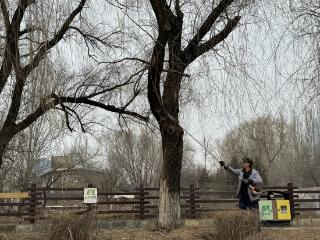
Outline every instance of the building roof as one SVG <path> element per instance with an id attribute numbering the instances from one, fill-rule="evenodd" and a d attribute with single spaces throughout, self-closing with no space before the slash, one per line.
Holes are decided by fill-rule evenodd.
<path id="1" fill-rule="evenodd" d="M 75 174 L 80 174 L 86 172 L 84 173 L 99 174 L 103 174 L 106 172 L 99 170 L 91 169 L 80 167 L 76 167 L 72 168 L 58 168 L 54 170 L 49 171 L 39 176 L 42 177 L 43 177 L 60 172 L 67 172 Z"/>

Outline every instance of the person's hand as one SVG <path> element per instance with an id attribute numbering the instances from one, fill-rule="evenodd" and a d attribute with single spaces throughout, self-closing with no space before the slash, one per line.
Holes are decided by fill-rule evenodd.
<path id="1" fill-rule="evenodd" d="M 225 167 L 225 162 L 223 161 L 219 161 L 219 164 L 222 166 L 220 167 Z"/>

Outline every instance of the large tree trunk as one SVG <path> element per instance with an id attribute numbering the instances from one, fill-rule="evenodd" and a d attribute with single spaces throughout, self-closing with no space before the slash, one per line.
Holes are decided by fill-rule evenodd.
<path id="1" fill-rule="evenodd" d="M 0 168 L 1 168 L 3 160 L 4 153 L 6 149 L 7 145 L 8 144 L 6 144 L 1 141 L 0 142 Z"/>
<path id="2" fill-rule="evenodd" d="M 159 228 L 169 230 L 178 227 L 180 224 L 180 179 L 182 162 L 183 144 L 183 130 L 180 126 L 171 124 L 170 125 L 162 124 L 161 129 L 162 141 L 163 155 L 163 159 L 161 171 L 160 182 L 160 189 L 159 212 Z"/>
<path id="3" fill-rule="evenodd" d="M 11 135 L 9 138 L 9 134 L 5 131 L 1 130 L 3 131 L 0 131 L 0 170 L 3 162 L 3 160 L 4 154 L 8 145 L 12 138 Z"/>

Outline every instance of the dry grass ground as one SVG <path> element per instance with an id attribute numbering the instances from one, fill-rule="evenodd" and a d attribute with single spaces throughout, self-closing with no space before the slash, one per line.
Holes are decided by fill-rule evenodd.
<path id="1" fill-rule="evenodd" d="M 320 227 L 271 227 L 264 227 L 259 233 L 259 219 L 257 212 L 237 211 L 232 212 L 223 212 L 212 214 L 211 218 L 212 220 L 208 227 L 185 227 L 168 232 L 156 230 L 128 229 L 100 230 L 93 229 L 94 223 L 94 216 L 90 214 L 86 215 L 74 215 L 67 213 L 57 215 L 51 219 L 51 224 L 42 226 L 47 226 L 48 232 L 44 233 L 31 233 L 27 234 L 9 233 L 0 233 L 0 240 L 67 240 L 296 240 L 320 240 Z"/>
<path id="2" fill-rule="evenodd" d="M 162 231 L 138 230 L 125 230 L 121 229 L 115 230 L 101 230 L 97 232 L 93 235 L 93 240 L 211 240 L 217 240 L 212 234 L 214 231 L 214 229 L 209 229 L 193 227 L 185 228 L 175 230 L 169 233 Z M 258 240 L 320 240 L 320 228 L 303 227 L 293 228 L 263 228 L 260 236 L 255 236 L 251 239 Z M 46 240 L 48 236 L 44 233 L 40 234 L 39 233 L 19 234 L 15 233 L 1 234 L 0 232 L 0 240 Z"/>

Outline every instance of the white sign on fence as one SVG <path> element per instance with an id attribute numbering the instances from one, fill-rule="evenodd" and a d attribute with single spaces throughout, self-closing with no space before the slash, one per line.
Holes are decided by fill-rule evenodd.
<path id="1" fill-rule="evenodd" d="M 97 203 L 97 188 L 84 188 L 84 203 L 89 203 L 87 204 Z"/>

